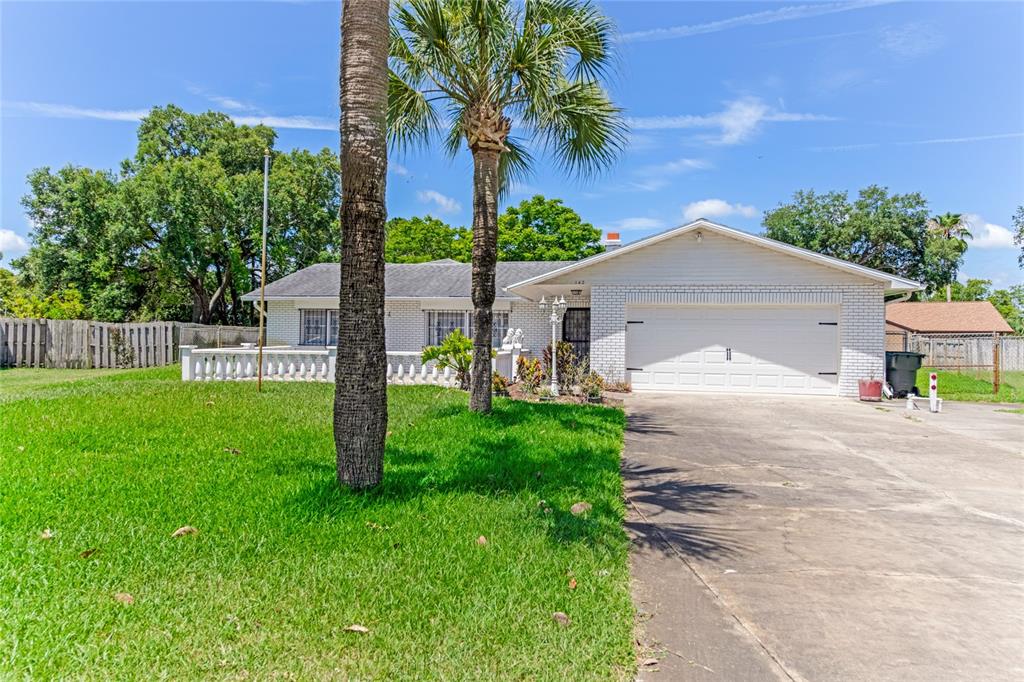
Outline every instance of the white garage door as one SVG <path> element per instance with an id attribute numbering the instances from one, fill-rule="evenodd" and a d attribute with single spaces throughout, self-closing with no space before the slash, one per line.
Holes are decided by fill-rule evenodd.
<path id="1" fill-rule="evenodd" d="M 626 357 L 627 377 L 636 391 L 697 391 L 836 395 L 838 382 L 838 306 L 725 306 L 665 305 L 661 306 L 627 306 L 627 330 Z"/>

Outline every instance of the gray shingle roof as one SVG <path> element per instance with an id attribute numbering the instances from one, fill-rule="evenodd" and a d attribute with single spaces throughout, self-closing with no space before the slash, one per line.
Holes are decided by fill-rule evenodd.
<path id="1" fill-rule="evenodd" d="M 469 297 L 471 293 L 471 264 L 446 260 L 412 264 L 385 264 L 385 288 L 387 298 L 430 298 Z M 265 294 L 268 299 L 314 297 L 338 297 L 340 284 L 340 266 L 336 262 L 314 265 L 267 284 Z M 570 263 L 566 261 L 538 261 L 530 262 L 507 261 L 496 263 L 496 298 L 511 299 L 517 296 L 504 291 L 504 287 L 554 270 Z M 258 289 L 243 295 L 242 300 L 251 301 L 260 299 Z"/>

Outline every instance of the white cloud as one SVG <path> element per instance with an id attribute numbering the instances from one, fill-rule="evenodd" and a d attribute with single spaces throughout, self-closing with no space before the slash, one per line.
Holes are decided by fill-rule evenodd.
<path id="1" fill-rule="evenodd" d="M 652 177 L 628 182 L 621 186 L 613 188 L 618 191 L 632 191 L 651 192 L 660 190 L 669 185 L 669 182 L 663 178 Z"/>
<path id="2" fill-rule="evenodd" d="M 9 260 L 15 256 L 19 256 L 28 250 L 29 246 L 27 240 L 20 235 L 8 229 L 0 229 L 0 254 Z"/>
<path id="3" fill-rule="evenodd" d="M 408 176 L 410 172 L 407 167 L 397 162 L 388 160 L 388 170 L 394 174 L 400 176 Z"/>
<path id="4" fill-rule="evenodd" d="M 727 102 L 723 110 L 712 114 L 644 117 L 631 117 L 627 122 L 632 129 L 647 130 L 682 129 L 718 129 L 718 135 L 708 140 L 720 144 L 736 144 L 744 141 L 753 136 L 764 122 L 803 122 L 836 121 L 835 117 L 818 114 L 785 112 L 770 106 L 758 97 L 746 96 Z"/>
<path id="5" fill-rule="evenodd" d="M 339 129 L 339 122 L 319 117 L 297 115 L 293 116 L 230 116 L 237 123 L 243 125 L 265 125 L 276 128 L 332 131 L 336 133 Z"/>
<path id="6" fill-rule="evenodd" d="M 909 141 L 898 141 L 887 143 L 874 142 L 831 146 L 810 147 L 810 151 L 853 151 L 876 148 L 888 145 L 899 146 L 931 145 L 942 144 L 959 144 L 1003 139 L 1020 138 L 1024 137 L 1024 132 L 1005 133 L 947 138 L 939 138 Z"/>
<path id="7" fill-rule="evenodd" d="M 987 222 L 978 214 L 969 214 L 964 217 L 973 236 L 968 240 L 971 247 L 981 249 L 1013 249 L 1017 248 L 1013 241 L 1013 234 L 1009 229 L 1003 226 Z"/>
<path id="8" fill-rule="evenodd" d="M 694 170 L 700 170 L 710 168 L 711 164 L 707 161 L 702 159 L 688 158 L 682 158 L 675 160 L 659 164 L 648 165 L 637 169 L 637 173 L 643 175 L 674 175 Z"/>
<path id="9" fill-rule="evenodd" d="M 149 113 L 149 110 L 140 109 L 118 110 L 86 108 L 77 106 L 26 101 L 4 102 L 4 108 L 44 117 L 72 119 L 88 119 L 130 122 L 137 122 Z M 310 116 L 235 115 L 231 118 L 237 123 L 243 125 L 254 125 L 263 124 L 277 128 L 338 131 L 338 122 L 326 118 Z"/>
<path id="10" fill-rule="evenodd" d="M 737 215 L 749 218 L 757 216 L 757 211 L 752 205 L 734 204 L 716 198 L 712 198 L 689 203 L 683 207 L 683 215 L 686 221 L 691 221 L 701 218 L 712 219 Z"/>
<path id="11" fill-rule="evenodd" d="M 115 110 L 88 108 L 66 105 L 31 102 L 14 101 L 4 103 L 4 108 L 18 110 L 44 117 L 76 119 L 91 119 L 115 121 L 137 122 L 147 114 L 148 110 Z"/>
<path id="12" fill-rule="evenodd" d="M 705 23 L 684 25 L 631 32 L 621 35 L 624 42 L 641 42 L 681 38 L 717 32 L 745 26 L 762 25 L 795 20 L 848 11 L 885 4 L 891 0 L 854 0 L 846 2 L 824 2 L 776 8 Z"/>
<path id="13" fill-rule="evenodd" d="M 646 217 L 628 217 L 610 224 L 607 229 L 614 231 L 647 230 L 666 228 L 666 223 L 661 219 Z"/>
<path id="14" fill-rule="evenodd" d="M 900 58 L 911 59 L 923 56 L 932 52 L 943 46 L 945 42 L 945 36 L 941 34 L 935 25 L 927 22 L 912 22 L 903 25 L 883 27 L 879 32 L 879 44 L 882 49 Z"/>
<path id="15" fill-rule="evenodd" d="M 417 197 L 419 201 L 426 203 L 434 203 L 442 212 L 453 213 L 461 210 L 461 204 L 454 199 L 432 189 L 430 190 L 422 190 L 417 192 Z"/>
<path id="16" fill-rule="evenodd" d="M 217 105 L 222 109 L 262 114 L 264 113 L 261 108 L 255 105 L 232 97 L 224 96 L 209 92 L 207 89 L 194 84 L 187 84 L 186 89 L 191 93 L 203 97 Z"/>

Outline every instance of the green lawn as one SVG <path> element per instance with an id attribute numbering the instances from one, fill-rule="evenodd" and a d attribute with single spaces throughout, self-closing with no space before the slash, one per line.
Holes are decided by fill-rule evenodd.
<path id="1" fill-rule="evenodd" d="M 1001 372 L 1000 390 L 998 395 L 993 393 L 992 373 L 981 371 L 960 373 L 938 370 L 938 395 L 946 400 L 978 402 L 991 402 L 1014 403 L 1024 402 L 1024 371 Z M 921 395 L 927 396 L 929 392 L 929 374 L 934 370 L 923 368 L 917 373 L 917 386 Z"/>
<path id="2" fill-rule="evenodd" d="M 431 387 L 393 388 L 384 486 L 372 494 L 343 493 L 335 487 L 330 385 L 271 383 L 260 396 L 253 384 L 181 383 L 174 367 L 131 371 L 69 383 L 22 379 L 21 370 L 0 371 L 0 678 L 169 679 L 221 678 L 354 679 L 624 679 L 633 674 L 632 618 L 619 465 L 624 417 L 619 409 L 498 401 L 490 418 L 468 413 L 465 393 Z M 594 505 L 588 515 L 574 518 L 567 509 L 581 499 Z M 572 624 L 563 628 L 551 618 L 554 611 L 567 612 Z M 189 524 L 199 533 L 172 539 L 172 531 Z M 350 624 L 364 625 L 368 635 L 345 631 Z M 118 592 L 133 595 L 131 605 L 115 600 Z"/>

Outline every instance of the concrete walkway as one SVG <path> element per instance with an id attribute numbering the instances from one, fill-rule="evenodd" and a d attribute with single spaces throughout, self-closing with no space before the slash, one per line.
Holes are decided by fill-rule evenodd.
<path id="1" fill-rule="evenodd" d="M 641 680 L 1024 680 L 1024 417 L 987 406 L 947 404 L 945 414 L 907 413 L 896 402 L 880 407 L 848 400 L 759 397 L 634 395 L 629 398 L 624 470 L 628 497 L 635 599 L 642 623 L 644 641 L 659 663 L 641 668 Z"/>

